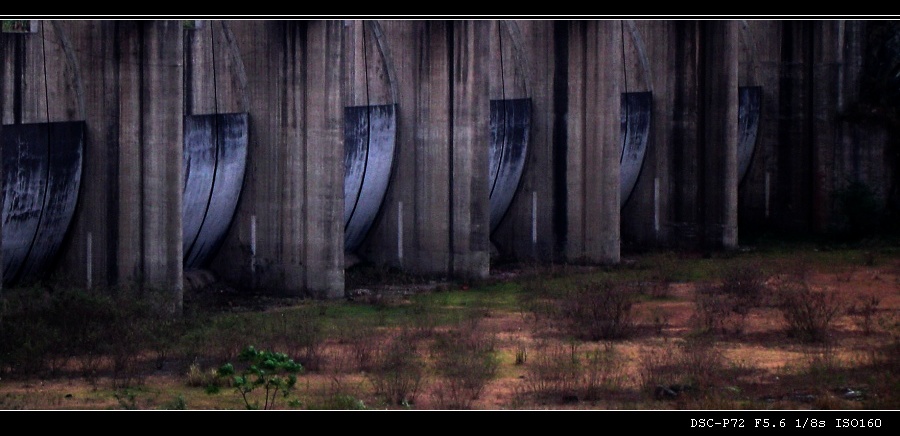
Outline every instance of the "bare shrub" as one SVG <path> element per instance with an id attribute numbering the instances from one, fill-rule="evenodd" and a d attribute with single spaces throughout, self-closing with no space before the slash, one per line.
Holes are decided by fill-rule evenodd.
<path id="1" fill-rule="evenodd" d="M 284 311 L 275 316 L 274 322 L 279 323 L 279 337 L 276 343 L 282 344 L 283 349 L 308 371 L 318 371 L 323 369 L 325 359 L 323 350 L 326 336 L 323 325 L 320 308 L 313 305 L 300 310 Z"/>
<path id="2" fill-rule="evenodd" d="M 381 342 L 379 336 L 376 323 L 358 318 L 348 318 L 343 320 L 337 326 L 337 339 L 340 344 L 346 345 L 349 349 L 351 365 L 344 365 L 344 369 L 348 371 L 354 370 L 363 371 L 367 371 L 371 370 L 374 364 L 376 354 Z"/>
<path id="3" fill-rule="evenodd" d="M 596 349 L 585 353 L 582 365 L 583 369 L 580 388 L 581 398 L 586 401 L 593 401 L 602 399 L 606 394 L 622 387 L 626 379 L 625 373 L 626 361 L 617 353 L 615 348 L 611 343 L 607 343 L 605 347 Z"/>
<path id="4" fill-rule="evenodd" d="M 895 374 L 900 374 L 900 320 L 895 313 L 893 316 L 880 317 L 877 322 L 883 330 L 890 335 L 890 341 L 875 352 L 874 361 L 883 367 L 889 372 Z M 897 381 L 900 382 L 900 376 Z"/>
<path id="5" fill-rule="evenodd" d="M 376 359 L 372 369 L 366 376 L 372 384 L 376 394 L 384 397 L 390 404 L 408 406 L 414 404 L 419 389 L 425 375 L 425 364 L 418 352 L 418 346 L 414 335 L 408 331 L 403 331 L 380 349 L 376 355 Z"/>
<path id="6" fill-rule="evenodd" d="M 546 280 L 541 278 L 535 278 L 524 283 L 519 298 L 519 304 L 523 309 L 523 318 L 533 331 L 538 332 L 548 331 L 552 329 L 555 323 L 559 318 L 559 308 L 557 303 L 549 291 L 549 286 Z"/>
<path id="7" fill-rule="evenodd" d="M 865 335 L 871 335 L 876 323 L 876 316 L 881 300 L 877 296 L 872 295 L 868 296 L 858 296 L 855 302 L 848 310 L 848 314 L 853 315 L 856 325 L 862 330 Z"/>
<path id="8" fill-rule="evenodd" d="M 663 308 L 653 307 L 647 315 L 646 314 L 648 324 L 652 326 L 656 335 L 662 335 L 665 328 L 670 327 L 670 315 L 668 311 Z"/>
<path id="9" fill-rule="evenodd" d="M 746 314 L 750 309 L 761 306 L 767 299 L 767 289 L 766 285 L 767 273 L 755 262 L 740 262 L 731 265 L 724 270 L 721 285 L 722 292 L 732 298 L 732 311 L 741 314 Z"/>
<path id="10" fill-rule="evenodd" d="M 533 354 L 527 365 L 525 380 L 526 389 L 529 394 L 540 400 L 551 400 L 555 401 L 578 398 L 578 390 L 581 374 L 578 352 L 578 346 L 575 342 L 567 345 L 563 344 L 540 344 Z"/>
<path id="11" fill-rule="evenodd" d="M 666 347 L 662 349 L 646 349 L 642 351 L 640 361 L 640 376 L 643 388 L 658 400 L 680 399 L 687 395 L 706 395 L 719 383 L 726 368 L 724 357 L 715 346 L 714 342 L 702 337 L 688 338 L 674 347 Z"/>
<path id="12" fill-rule="evenodd" d="M 632 309 L 635 301 L 635 296 L 631 289 L 624 285 L 610 281 L 592 281 L 585 286 L 575 289 L 560 302 L 561 308 L 560 312 L 570 333 L 577 338 L 594 341 L 605 339 L 620 339 L 628 337 L 635 328 Z"/>
<path id="13" fill-rule="evenodd" d="M 450 330 L 437 336 L 432 347 L 436 372 L 442 378 L 434 391 L 434 395 L 440 408 L 449 409 L 470 409 L 474 400 L 478 399 L 486 386 L 496 376 L 499 366 L 499 360 L 495 352 L 494 338 L 487 335 L 475 326 L 467 323 L 460 328 Z"/>
<path id="14" fill-rule="evenodd" d="M 828 332 L 832 327 L 835 320 L 842 312 L 841 302 L 834 291 L 814 291 L 806 281 L 802 282 L 787 282 L 781 285 L 778 291 L 779 308 L 788 326 L 788 334 L 808 342 L 820 342 L 826 340 Z"/>
<path id="15" fill-rule="evenodd" d="M 650 278 L 653 284 L 650 290 L 650 295 L 656 298 L 663 298 L 669 296 L 671 288 L 671 284 L 677 281 L 680 267 L 677 254 L 671 253 L 665 253 L 661 255 L 652 257 Z"/>
<path id="16" fill-rule="evenodd" d="M 721 292 L 718 286 L 710 284 L 704 284 L 697 287 L 695 294 L 695 302 L 694 311 L 692 315 L 692 322 L 699 333 L 708 333 L 727 332 L 729 323 L 727 318 L 731 317 L 732 298 Z"/>
<path id="17" fill-rule="evenodd" d="M 406 312 L 410 321 L 411 327 L 410 333 L 414 333 L 419 338 L 431 338 L 435 333 L 439 322 L 438 313 L 439 309 L 436 304 L 432 300 L 414 299 L 406 308 Z"/>

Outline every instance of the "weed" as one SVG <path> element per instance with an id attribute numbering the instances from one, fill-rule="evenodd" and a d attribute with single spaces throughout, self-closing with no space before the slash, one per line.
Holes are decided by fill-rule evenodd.
<path id="1" fill-rule="evenodd" d="M 527 361 L 527 350 L 525 346 L 521 344 L 519 344 L 516 349 L 515 358 L 515 365 L 524 365 Z"/>
<path id="2" fill-rule="evenodd" d="M 201 387 L 207 390 L 208 393 L 214 393 L 227 384 L 223 379 L 218 376 L 218 371 L 212 368 L 205 371 L 200 364 L 196 362 L 190 364 L 189 368 L 186 374 L 186 385 L 192 387 Z"/>

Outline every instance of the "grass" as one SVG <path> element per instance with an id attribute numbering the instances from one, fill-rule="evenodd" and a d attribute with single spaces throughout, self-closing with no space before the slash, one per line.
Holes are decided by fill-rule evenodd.
<path id="1" fill-rule="evenodd" d="M 373 290 L 429 284 L 419 292 L 381 292 L 378 297 L 348 301 L 284 300 L 239 294 L 217 307 L 189 306 L 179 322 L 163 321 L 151 307 L 129 308 L 115 298 L 81 294 L 74 290 L 5 290 L 0 307 L 0 328 L 18 333 L 0 340 L 0 409 L 242 409 L 246 406 L 233 389 L 211 375 L 220 365 L 234 360 L 246 346 L 286 353 L 307 369 L 299 378 L 290 401 L 278 401 L 279 408 L 294 409 L 613 409 L 698 409 L 893 408 L 898 404 L 900 333 L 900 252 L 891 247 L 818 249 L 778 246 L 707 256 L 675 255 L 669 252 L 643 253 L 614 267 L 548 266 L 542 271 L 535 267 L 511 278 L 462 283 L 432 283 L 426 278 L 400 277 L 392 284 L 388 272 L 373 273 Z M 858 295 L 844 295 L 851 310 L 826 314 L 825 320 L 804 331 L 798 320 L 782 314 L 784 307 L 757 287 L 802 282 L 804 291 L 823 285 L 815 278 L 833 277 L 828 286 L 860 287 Z M 727 316 L 740 301 L 740 334 L 709 334 L 691 324 L 702 308 L 697 295 L 717 296 L 730 304 L 706 317 Z M 577 331 L 612 313 L 627 324 L 612 334 L 577 335 Z M 570 305 L 580 296 L 596 296 L 613 289 L 627 291 L 630 299 L 609 312 L 610 299 L 585 299 L 584 311 Z M 893 287 L 895 293 L 872 294 L 875 285 Z M 90 330 L 65 327 L 91 318 Z M 362 287 L 366 275 L 356 271 L 353 282 Z M 707 326 L 723 325 L 712 318 Z M 67 344 L 63 354 L 57 344 Z"/>

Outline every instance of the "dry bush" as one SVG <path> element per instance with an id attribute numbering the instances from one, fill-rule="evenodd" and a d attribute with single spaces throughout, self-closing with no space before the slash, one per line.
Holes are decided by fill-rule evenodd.
<path id="1" fill-rule="evenodd" d="M 361 371 L 366 372 L 372 369 L 378 349 L 381 345 L 382 339 L 377 328 L 378 324 L 372 321 L 352 317 L 342 320 L 337 326 L 337 339 L 340 344 L 346 346 L 349 354 L 348 358 L 340 360 L 340 368 L 348 372 Z"/>
<path id="2" fill-rule="evenodd" d="M 582 365 L 583 369 L 580 388 L 581 399 L 587 401 L 595 401 L 603 398 L 608 393 L 622 388 L 626 381 L 626 360 L 616 352 L 615 346 L 608 342 L 605 347 L 596 349 L 585 353 Z"/>
<path id="3" fill-rule="evenodd" d="M 441 409 L 470 409 L 474 400 L 478 399 L 490 381 L 496 376 L 500 363 L 495 351 L 495 340 L 476 325 L 464 323 L 459 327 L 438 335 L 433 343 L 432 350 L 436 371 L 441 379 L 432 393 L 437 403 Z"/>
<path id="4" fill-rule="evenodd" d="M 669 400 L 681 398 L 687 395 L 700 395 L 709 394 L 721 381 L 726 368 L 726 362 L 724 357 L 715 346 L 715 343 L 705 338 L 699 337 L 686 340 L 675 346 L 669 346 L 662 349 L 646 349 L 641 352 L 639 367 L 642 386 L 658 400 Z"/>
<path id="5" fill-rule="evenodd" d="M 848 314 L 854 316 L 854 320 L 857 326 L 862 330 L 865 335 L 872 335 L 876 322 L 876 318 L 881 300 L 877 296 L 871 295 L 867 296 L 861 295 L 856 297 L 856 301 L 848 310 Z"/>
<path id="6" fill-rule="evenodd" d="M 574 343 L 567 344 L 553 343 L 549 344 L 541 343 L 535 350 L 528 362 L 526 370 L 525 383 L 527 394 L 538 400 L 563 401 L 574 399 L 578 397 L 578 387 L 581 376 L 578 353 L 578 345 Z"/>
<path id="7" fill-rule="evenodd" d="M 744 329 L 749 311 L 745 310 L 743 305 L 738 301 L 738 297 L 723 292 L 721 286 L 705 284 L 697 288 L 694 299 L 695 303 L 691 321 L 696 331 L 702 334 L 741 334 Z"/>
<path id="8" fill-rule="evenodd" d="M 723 293 L 733 298 L 733 311 L 740 314 L 746 314 L 751 309 L 763 305 L 768 299 L 768 289 L 766 285 L 768 275 L 758 263 L 750 261 L 751 262 L 742 262 L 731 265 L 724 270 L 722 279 L 721 288 Z"/>
<path id="9" fill-rule="evenodd" d="M 526 368 L 525 384 L 526 388 L 524 393 L 537 400 L 564 404 L 576 402 L 601 400 L 607 395 L 622 388 L 627 380 L 626 370 L 627 360 L 618 353 L 612 343 L 605 343 L 602 347 L 581 351 L 578 343 L 572 342 L 568 344 L 541 344 L 535 351 Z"/>
<path id="10" fill-rule="evenodd" d="M 621 339 L 626 338 L 633 333 L 635 325 L 632 308 L 637 297 L 631 288 L 622 284 L 609 281 L 593 281 L 567 294 L 559 303 L 561 307 L 560 314 L 571 335 L 577 338 L 594 341 L 608 339 Z"/>
<path id="11" fill-rule="evenodd" d="M 819 342 L 827 340 L 829 331 L 837 318 L 842 312 L 842 303 L 839 299 L 837 293 L 832 291 L 814 291 L 806 281 L 802 282 L 787 282 L 781 285 L 777 291 L 779 304 L 778 306 L 788 326 L 788 334 L 803 341 L 812 342 Z"/>
<path id="12" fill-rule="evenodd" d="M 552 326 L 558 318 L 559 309 L 555 299 L 551 294 L 549 290 L 549 285 L 545 279 L 539 277 L 522 284 L 522 291 L 519 295 L 519 306 L 523 308 L 523 318 L 533 331 L 537 332 L 550 330 Z"/>
<path id="13" fill-rule="evenodd" d="M 418 345 L 415 335 L 408 331 L 403 331 L 378 350 L 372 370 L 366 376 L 373 386 L 376 394 L 384 397 L 389 404 L 407 406 L 413 404 L 424 379 L 426 366 L 418 351 Z"/>

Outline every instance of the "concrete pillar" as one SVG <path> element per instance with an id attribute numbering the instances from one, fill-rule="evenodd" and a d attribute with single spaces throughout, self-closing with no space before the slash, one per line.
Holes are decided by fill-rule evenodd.
<path id="1" fill-rule="evenodd" d="M 79 201 L 69 231 L 68 244 L 61 246 L 58 270 L 72 285 L 87 287 L 104 287 L 116 284 L 120 276 L 119 265 L 137 255 L 137 248 L 123 250 L 124 260 L 119 257 L 119 245 L 138 242 L 138 238 L 122 238 L 120 233 L 119 206 L 124 202 L 119 195 L 119 131 L 121 126 L 119 100 L 120 93 L 117 43 L 128 22 L 110 21 L 52 21 L 61 34 L 67 35 L 75 55 L 71 56 L 72 72 L 80 89 L 79 93 L 84 109 L 81 115 L 72 119 L 86 120 L 85 145 Z M 124 272 L 126 278 L 133 278 L 138 271 L 130 270 Z"/>
<path id="2" fill-rule="evenodd" d="M 662 123 L 669 123 L 668 147 L 667 154 L 669 179 L 667 196 L 669 200 L 664 225 L 670 228 L 670 245 L 681 248 L 694 248 L 700 244 L 700 203 L 701 170 L 698 157 L 703 153 L 700 149 L 699 124 L 700 114 L 698 101 L 700 97 L 699 86 L 698 55 L 699 51 L 698 34 L 699 23 L 695 21 L 677 21 L 669 24 L 669 57 L 671 64 L 671 74 L 667 75 L 667 93 L 671 111 L 670 115 L 664 115 Z"/>
<path id="3" fill-rule="evenodd" d="M 452 276 L 482 278 L 489 274 L 490 256 L 489 237 L 490 228 L 489 223 L 488 150 L 490 142 L 488 76 L 485 72 L 488 65 L 490 23 L 485 21 L 457 21 L 452 23 L 451 97 L 452 109 L 449 180 L 450 184 L 450 216 L 451 222 L 449 238 L 451 260 L 449 272 Z"/>
<path id="4" fill-rule="evenodd" d="M 568 259 L 575 261 L 610 263 L 617 263 L 620 258 L 620 229 L 619 182 L 621 79 L 622 68 L 621 45 L 621 21 L 580 21 L 571 23 L 569 29 L 568 66 L 567 186 L 568 224 L 566 253 Z"/>
<path id="5" fill-rule="evenodd" d="M 136 236 L 137 250 L 129 254 L 127 244 L 120 244 L 120 254 L 125 254 L 131 262 L 120 265 L 120 270 L 133 271 L 121 275 L 119 279 L 133 279 L 151 288 L 160 288 L 172 293 L 173 300 L 180 309 L 183 289 L 182 216 L 183 85 L 183 30 L 180 20 L 137 22 L 127 36 L 123 35 L 123 46 L 129 49 L 121 64 L 122 96 L 120 103 L 120 154 L 123 164 L 120 168 L 120 181 L 122 201 L 119 220 L 129 236 Z"/>
<path id="6" fill-rule="evenodd" d="M 8 59 L 7 50 L 7 39 L 5 34 L 0 33 L 0 108 L 4 108 L 6 100 L 7 78 L 6 73 L 9 67 L 7 60 Z M 0 296 L 3 296 L 3 277 L 0 275 Z M 4 174 L 2 167 L 0 164 L 0 180 L 3 180 Z M 3 265 L 3 258 L 2 249 L 0 249 L 0 265 Z M 0 234 L 2 234 L 3 228 L 3 223 L 0 219 Z M 2 135 L 3 127 L 3 122 L 0 123 L 0 135 Z M 2 241 L 0 241 L 0 246 L 2 246 Z M 2 121 L 2 117 L 0 117 L 0 121 Z"/>
<path id="7" fill-rule="evenodd" d="M 737 217 L 737 198 L 738 78 L 738 29 L 735 21 L 708 21 L 700 23 L 702 86 L 702 155 L 703 167 L 702 202 L 706 245 L 713 248 L 736 248 L 738 240 Z"/>
<path id="8" fill-rule="evenodd" d="M 366 257 L 376 262 L 396 266 L 415 274 L 463 277 L 479 277 L 487 274 L 489 263 L 488 226 L 487 148 L 489 144 L 488 80 L 486 76 L 489 22 L 405 21 L 386 21 L 380 23 L 396 76 L 396 99 L 399 113 L 397 147 L 394 172 L 380 219 L 375 222 L 368 242 L 363 250 Z"/>
<path id="9" fill-rule="evenodd" d="M 303 252 L 305 269 L 305 287 L 316 296 L 323 298 L 338 298 L 344 296 L 344 283 L 343 268 L 344 263 L 343 188 L 343 101 L 341 93 L 342 22 L 330 20 L 310 22 L 307 32 L 307 58 L 305 62 L 307 86 L 305 98 L 306 109 L 304 123 L 306 129 L 303 145 L 306 149 L 303 174 L 304 194 L 305 247 Z"/>
<path id="10" fill-rule="evenodd" d="M 248 104 L 250 115 L 250 159 L 241 200 L 233 226 L 241 226 L 239 243 L 252 263 L 250 280 L 243 276 L 240 281 L 261 290 L 294 295 L 311 294 L 327 298 L 343 296 L 343 249 L 342 106 L 340 86 L 341 70 L 341 21 L 236 21 L 229 24 L 246 71 Z"/>

